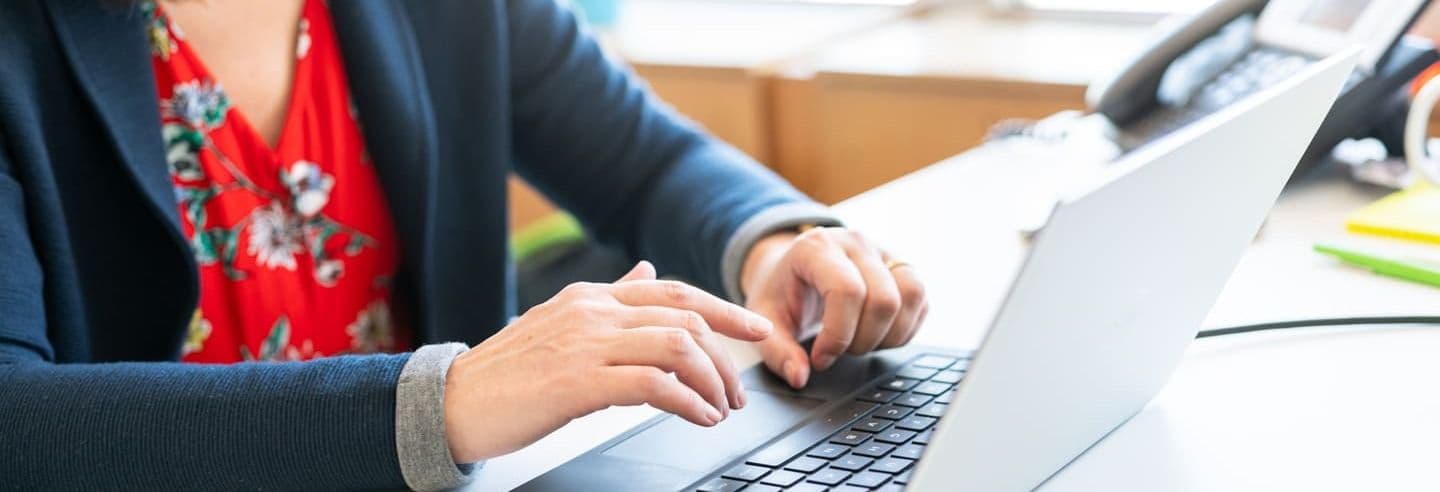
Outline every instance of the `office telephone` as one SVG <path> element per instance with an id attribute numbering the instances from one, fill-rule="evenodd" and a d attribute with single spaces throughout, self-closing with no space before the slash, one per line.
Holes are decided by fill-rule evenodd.
<path id="1" fill-rule="evenodd" d="M 1315 164 L 1343 139 L 1365 136 L 1391 116 L 1403 115 L 1408 101 L 1405 91 L 1408 82 L 1440 58 L 1430 41 L 1404 34 L 1430 0 L 1220 0 L 1201 12 L 1162 23 L 1151 44 L 1117 71 L 1092 83 L 1085 96 L 1088 107 L 1114 125 L 1112 138 L 1122 153 L 1131 151 L 1267 87 L 1329 55 L 1356 44 L 1362 47 L 1361 61 L 1302 158 L 1297 174 Z"/>

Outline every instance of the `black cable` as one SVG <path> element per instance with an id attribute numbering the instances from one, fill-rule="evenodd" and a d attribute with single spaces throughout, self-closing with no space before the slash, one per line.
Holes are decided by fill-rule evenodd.
<path id="1" fill-rule="evenodd" d="M 1198 331 L 1196 338 L 1202 338 L 1273 330 L 1329 326 L 1366 325 L 1419 324 L 1440 324 L 1440 316 L 1428 315 L 1408 315 L 1404 316 L 1380 316 L 1358 317 L 1324 318 L 1293 320 L 1243 325 Z"/>

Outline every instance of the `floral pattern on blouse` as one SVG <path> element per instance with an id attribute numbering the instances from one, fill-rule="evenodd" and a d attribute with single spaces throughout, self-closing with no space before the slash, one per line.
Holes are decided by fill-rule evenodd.
<path id="1" fill-rule="evenodd" d="M 380 186 L 365 149 L 325 1 L 306 0 L 297 29 L 291 99 L 278 141 L 271 145 L 254 130 L 188 44 L 181 30 L 154 1 L 143 4 L 159 99 L 165 155 L 183 228 L 200 269 L 201 299 L 181 348 L 182 360 L 193 362 L 300 360 L 343 353 L 367 353 L 407 349 L 406 334 L 394 324 L 390 310 L 390 281 L 398 267 L 398 247 Z"/>

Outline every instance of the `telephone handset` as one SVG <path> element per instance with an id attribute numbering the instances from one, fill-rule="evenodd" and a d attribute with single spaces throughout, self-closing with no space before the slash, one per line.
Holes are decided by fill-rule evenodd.
<path id="1" fill-rule="evenodd" d="M 1281 80 L 1328 55 L 1358 44 L 1363 47 L 1360 63 L 1301 160 L 1301 170 L 1325 156 L 1342 139 L 1365 135 L 1386 117 L 1402 113 L 1406 102 L 1403 89 L 1420 72 L 1440 59 L 1431 42 L 1403 34 L 1430 0 L 1219 0 L 1205 10 L 1161 23 L 1148 48 L 1131 58 L 1123 68 L 1090 84 L 1085 100 L 1092 111 L 1103 115 L 1117 129 L 1116 142 L 1123 151 L 1133 150 Z"/>
<path id="2" fill-rule="evenodd" d="M 1219 0 L 1209 8 L 1193 15 L 1173 17 L 1161 22 L 1152 33 L 1151 44 L 1124 63 L 1124 69 L 1092 81 L 1085 94 L 1087 106 L 1094 111 L 1104 114 L 1116 125 L 1124 125 L 1136 119 L 1157 103 L 1157 91 L 1167 68 L 1180 57 L 1243 15 L 1258 13 L 1267 0 Z"/>

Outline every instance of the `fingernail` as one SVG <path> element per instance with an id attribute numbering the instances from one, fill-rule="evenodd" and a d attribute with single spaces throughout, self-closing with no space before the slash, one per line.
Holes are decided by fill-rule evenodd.
<path id="1" fill-rule="evenodd" d="M 798 389 L 803 387 L 805 383 L 804 370 L 792 361 L 787 360 L 783 363 L 782 368 L 788 383 L 794 388 Z"/>
<path id="2" fill-rule="evenodd" d="M 707 409 L 706 417 L 711 421 L 711 425 L 715 425 L 721 422 L 724 418 L 720 411 L 712 406 Z"/>
<path id="3" fill-rule="evenodd" d="M 773 331 L 772 323 L 767 320 L 761 320 L 752 324 L 751 330 L 757 337 L 768 337 Z"/>
<path id="4" fill-rule="evenodd" d="M 815 367 L 820 370 L 828 369 L 836 360 L 835 356 L 828 354 L 820 354 L 815 357 Z"/>
<path id="5" fill-rule="evenodd" d="M 736 405 L 736 410 L 744 408 L 746 401 L 745 389 L 744 389 L 743 385 L 737 382 Z"/>

